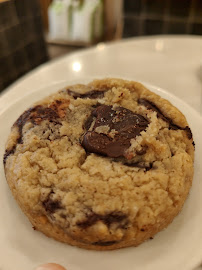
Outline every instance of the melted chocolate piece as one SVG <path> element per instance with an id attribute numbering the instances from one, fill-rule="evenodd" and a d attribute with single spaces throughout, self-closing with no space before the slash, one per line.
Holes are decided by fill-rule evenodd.
<path id="1" fill-rule="evenodd" d="M 89 227 L 93 225 L 99 220 L 101 220 L 101 217 L 98 215 L 94 213 L 93 213 L 87 217 L 87 219 L 81 222 L 78 222 L 77 224 L 78 226 L 83 228 L 84 229 Z"/>
<path id="2" fill-rule="evenodd" d="M 82 145 L 87 152 L 100 154 L 106 156 L 115 158 L 124 156 L 125 152 L 130 146 L 130 140 L 135 137 L 139 135 L 141 131 L 145 130 L 149 123 L 147 119 L 142 116 L 122 107 L 118 107 L 114 110 L 111 106 L 105 105 L 101 105 L 94 110 L 93 110 L 91 114 L 87 120 L 85 126 L 88 131 L 85 133 L 82 141 Z M 109 130 L 105 133 L 101 133 L 96 132 L 96 128 L 100 127 L 102 129 L 103 126 Z M 90 128 L 93 121 L 94 123 L 91 131 L 88 130 Z M 113 134 L 109 133 L 113 130 Z"/>
<path id="3" fill-rule="evenodd" d="M 152 169 L 153 164 L 152 163 L 144 162 L 137 162 L 135 163 L 125 163 L 123 164 L 130 167 L 134 167 L 146 169 L 146 171 L 150 171 L 148 170 Z"/>
<path id="4" fill-rule="evenodd" d="M 123 221 L 125 218 L 126 220 L 126 215 L 125 215 L 122 213 L 118 212 L 114 212 L 114 213 L 109 214 L 105 216 L 102 216 L 102 219 L 104 223 L 108 226 L 109 226 L 113 223 L 119 223 Z"/>
<path id="5" fill-rule="evenodd" d="M 146 153 L 148 146 L 143 146 L 141 150 L 137 151 L 136 152 L 137 155 L 142 155 L 146 154 Z"/>
<path id="6" fill-rule="evenodd" d="M 144 106 L 149 109 L 153 111 L 156 111 L 157 112 L 157 116 L 163 120 L 167 122 L 170 122 L 167 117 L 165 117 L 158 107 L 152 102 L 142 98 L 141 97 L 138 101 L 139 104 Z"/>
<path id="7" fill-rule="evenodd" d="M 53 201 L 50 199 L 49 199 L 45 201 L 44 200 L 43 205 L 46 211 L 50 213 L 54 213 L 56 210 L 61 208 L 60 205 L 61 204 L 57 201 Z"/>
<path id="8" fill-rule="evenodd" d="M 113 223 L 122 223 L 122 222 L 125 224 L 121 224 L 121 227 L 126 226 L 127 222 L 127 216 L 124 214 L 120 212 L 112 212 L 112 213 L 105 215 L 99 215 L 95 213 L 91 213 L 87 218 L 87 219 L 81 222 L 78 222 L 77 225 L 82 228 L 85 229 L 93 225 L 99 221 L 101 221 L 107 225 L 108 227 Z M 124 222 L 122 221 L 126 221 Z"/>
<path id="9" fill-rule="evenodd" d="M 180 128 L 186 131 L 188 139 L 192 139 L 192 134 L 191 129 L 187 126 L 184 128 Z"/>
<path id="10" fill-rule="evenodd" d="M 5 154 L 4 152 L 3 162 L 4 166 L 8 157 L 9 156 L 13 154 L 14 154 L 16 147 L 16 145 L 15 145 L 10 149 L 6 149 Z"/>
<path id="11" fill-rule="evenodd" d="M 90 128 L 93 121 L 94 120 L 94 116 L 91 114 L 88 118 L 83 127 L 84 127 L 85 130 L 89 130 L 89 128 Z"/>
<path id="12" fill-rule="evenodd" d="M 101 104 L 102 103 L 97 103 L 94 105 L 92 105 L 92 108 L 96 108 L 100 106 Z"/>
<path id="13" fill-rule="evenodd" d="M 110 246 L 119 242 L 120 241 L 108 241 L 104 242 L 100 241 L 101 242 L 94 242 L 93 245 L 104 246 Z"/>
<path id="14" fill-rule="evenodd" d="M 186 131 L 188 139 L 192 139 L 192 133 L 189 127 L 187 126 L 184 128 L 177 125 L 173 123 L 172 119 L 171 119 L 168 117 L 164 116 L 164 115 L 158 107 L 152 102 L 142 98 L 141 97 L 138 101 L 139 104 L 144 106 L 150 110 L 156 111 L 157 112 L 157 116 L 169 124 L 169 129 L 175 130 L 179 130 L 178 129 Z"/>
<path id="15" fill-rule="evenodd" d="M 31 109 L 26 110 L 16 121 L 13 126 L 17 126 L 19 131 L 19 136 L 17 144 L 18 143 L 22 143 L 22 131 L 23 127 L 27 121 L 30 117 L 30 116 L 34 110 L 34 108 L 29 108 Z"/>
<path id="16" fill-rule="evenodd" d="M 153 168 L 153 162 L 140 161 L 136 162 L 132 162 L 129 160 L 127 160 L 123 158 L 116 158 L 112 160 L 115 162 L 119 162 L 126 166 L 130 167 L 134 167 L 142 169 L 146 169 L 144 170 L 148 171 Z"/>
<path id="17" fill-rule="evenodd" d="M 46 211 L 46 212 L 50 213 L 54 213 L 56 210 L 61 209 L 61 205 L 59 201 L 55 200 L 54 201 L 51 197 L 51 194 L 53 194 L 53 192 L 51 192 L 46 200 L 42 202 L 43 205 Z"/>
<path id="18" fill-rule="evenodd" d="M 31 121 L 34 124 L 38 124 L 42 121 L 44 120 L 48 120 L 51 122 L 55 122 L 55 120 L 59 117 L 56 111 L 51 108 L 38 105 L 24 112 L 17 120 L 14 124 L 14 125 L 18 126 L 20 132 L 22 132 L 23 127 L 27 121 Z"/>
<path id="19" fill-rule="evenodd" d="M 93 99 L 100 98 L 104 97 L 104 92 L 105 94 L 106 90 L 102 91 L 97 90 L 93 90 L 86 93 L 79 93 L 68 89 L 67 91 L 69 95 L 73 97 L 75 99 L 79 98 L 84 99 L 88 98 Z"/>
<path id="20" fill-rule="evenodd" d="M 19 130 L 19 137 L 17 143 L 23 143 L 22 136 L 22 130 L 27 121 L 29 121 L 35 125 L 40 123 L 43 120 L 49 120 L 50 122 L 54 122 L 58 117 L 58 115 L 55 110 L 51 109 L 52 108 L 45 107 L 38 105 L 24 112 L 17 120 L 14 124 L 14 126 L 17 126 Z"/>
<path id="21" fill-rule="evenodd" d="M 3 161 L 5 165 L 6 159 L 7 159 L 9 155 L 14 154 L 17 144 L 23 144 L 22 133 L 23 128 L 27 121 L 29 121 L 33 123 L 34 125 L 38 124 L 43 120 L 48 120 L 51 122 L 59 123 L 55 120 L 59 117 L 56 111 L 51 108 L 45 107 L 39 105 L 25 111 L 16 121 L 13 126 L 17 126 L 19 131 L 19 136 L 16 143 L 11 149 L 7 149 L 4 155 L 4 157 Z"/>

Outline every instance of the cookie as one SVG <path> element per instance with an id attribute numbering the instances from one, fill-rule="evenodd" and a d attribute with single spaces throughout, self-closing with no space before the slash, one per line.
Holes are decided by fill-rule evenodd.
<path id="1" fill-rule="evenodd" d="M 83 248 L 99 250 L 108 250 L 138 245 L 169 225 L 182 208 L 191 186 L 193 177 L 194 145 L 191 131 L 183 114 L 168 101 L 153 93 L 137 82 L 108 78 L 110 79 L 96 80 L 86 85 L 81 84 L 69 86 L 37 103 L 23 113 L 14 124 L 7 141 L 4 159 L 5 175 L 11 190 L 16 200 L 35 228 L 48 236 L 60 241 Z"/>

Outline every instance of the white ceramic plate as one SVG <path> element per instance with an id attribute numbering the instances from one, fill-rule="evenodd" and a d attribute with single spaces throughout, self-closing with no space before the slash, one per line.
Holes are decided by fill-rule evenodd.
<path id="1" fill-rule="evenodd" d="M 202 184 L 200 177 L 202 173 L 202 166 L 200 166 L 202 142 L 202 119 L 195 110 L 174 96 L 165 91 L 150 85 L 146 84 L 148 88 L 165 98 L 169 100 L 185 114 L 193 132 L 196 145 L 195 168 L 195 174 L 192 188 L 188 199 L 185 204 L 182 212 L 167 229 L 157 234 L 153 240 L 148 241 L 136 248 L 129 248 L 113 251 L 101 252 L 84 250 L 64 244 L 48 238 L 39 232 L 33 230 L 31 225 L 19 208 L 15 202 L 7 185 L 4 173 L 2 161 L 0 171 L 1 175 L 0 188 L 1 207 L 0 230 L 0 270 L 31 270 L 38 265 L 45 262 L 54 262 L 62 264 L 69 270 L 109 270 L 113 269 L 120 270 L 191 270 L 199 264 L 202 257 L 202 210 L 201 212 L 202 198 L 201 194 Z M 4 150 L 4 145 L 12 124 L 21 113 L 34 102 L 43 97 L 69 84 L 70 83 L 62 81 L 45 87 L 28 95 L 23 97 L 3 110 L 0 115 L 1 136 L 0 147 L 0 155 L 3 156 Z"/>
<path id="2" fill-rule="evenodd" d="M 80 50 L 44 64 L 33 70 L 21 78 L 8 88 L 4 95 L 0 97 L 0 112 L 5 105 L 23 96 L 28 92 L 48 85 L 53 82 L 57 82 L 63 80 L 70 80 L 88 76 L 98 77 L 98 75 L 104 77 L 115 74 L 119 77 L 128 76 L 126 77 L 137 78 L 142 81 L 146 81 L 163 89 L 167 89 L 175 95 L 190 105 L 196 110 L 200 111 L 201 99 L 201 81 L 199 75 L 199 69 L 202 56 L 202 36 L 170 35 L 160 35 L 158 36 L 151 36 L 126 39 L 110 43 L 102 43 L 88 49 Z"/>

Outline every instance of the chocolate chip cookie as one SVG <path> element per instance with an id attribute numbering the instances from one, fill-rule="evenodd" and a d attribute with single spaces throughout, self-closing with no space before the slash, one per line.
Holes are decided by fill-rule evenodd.
<path id="1" fill-rule="evenodd" d="M 137 82 L 108 78 L 110 79 L 96 80 L 86 85 L 81 84 L 69 86 L 34 105 L 23 113 L 13 125 L 6 146 L 4 157 L 5 174 L 9 185 L 16 200 L 35 228 L 48 236 L 69 244 L 88 249 L 107 250 L 131 246 L 135 246 L 152 237 L 158 232 L 168 226 L 180 211 L 189 192 L 193 177 L 194 143 L 191 131 L 183 114 L 168 101 L 153 93 Z"/>

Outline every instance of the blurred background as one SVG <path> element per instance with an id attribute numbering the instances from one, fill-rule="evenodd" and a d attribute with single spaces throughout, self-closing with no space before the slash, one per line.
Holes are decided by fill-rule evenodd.
<path id="1" fill-rule="evenodd" d="M 84 48 L 89 47 L 101 42 L 114 41 L 124 38 L 152 35 L 171 34 L 202 35 L 202 0 L 51 0 L 0 0 L 0 92 L 17 79 L 29 71 L 41 64 L 71 52 Z"/>

